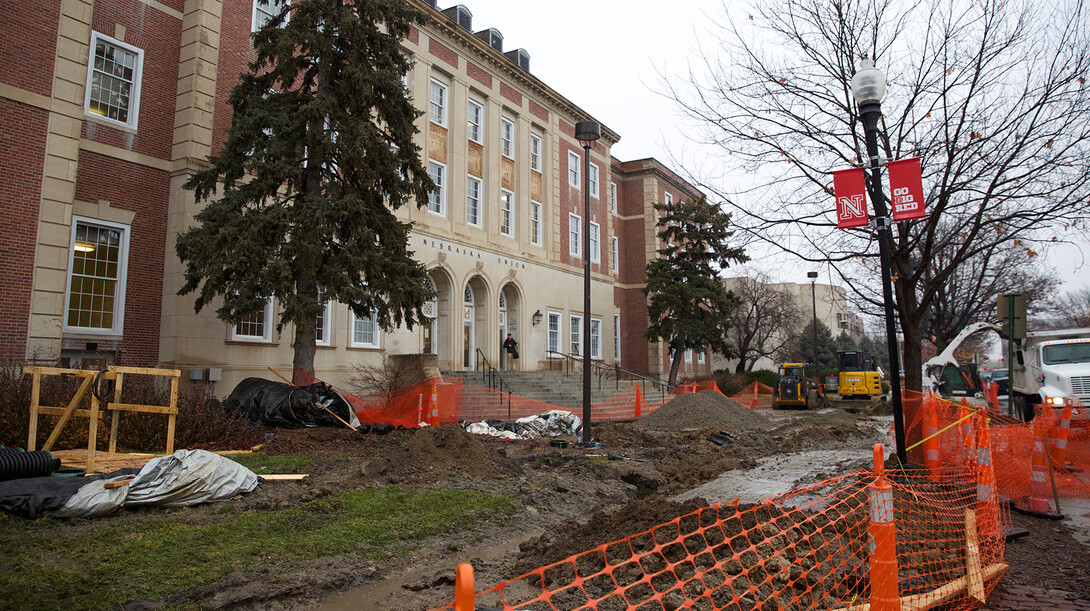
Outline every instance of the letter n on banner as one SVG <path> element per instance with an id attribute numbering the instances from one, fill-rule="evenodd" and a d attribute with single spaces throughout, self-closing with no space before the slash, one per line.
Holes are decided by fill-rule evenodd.
<path id="1" fill-rule="evenodd" d="M 838 225 L 842 229 L 864 226 L 868 224 L 868 215 L 866 206 L 864 171 L 861 167 L 833 172 Z"/>
<path id="2" fill-rule="evenodd" d="M 888 162 L 888 166 L 891 194 L 892 217 L 893 221 L 902 221 L 923 218 L 927 217 L 924 206 L 921 165 L 918 157 Z"/>

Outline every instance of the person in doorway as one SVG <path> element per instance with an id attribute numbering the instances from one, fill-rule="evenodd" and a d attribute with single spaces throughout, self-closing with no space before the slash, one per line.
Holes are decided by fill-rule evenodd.
<path id="1" fill-rule="evenodd" d="M 507 355 L 507 370 L 516 370 L 519 358 L 519 354 L 517 349 L 518 343 L 513 337 L 511 333 L 508 333 L 507 338 L 503 343 L 503 347 Z"/>

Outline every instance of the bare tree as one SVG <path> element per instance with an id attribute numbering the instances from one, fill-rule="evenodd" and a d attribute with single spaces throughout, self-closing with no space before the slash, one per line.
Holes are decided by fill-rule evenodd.
<path id="1" fill-rule="evenodd" d="M 1049 308 L 1041 313 L 1039 321 L 1039 326 L 1053 329 L 1090 327 L 1090 286 L 1069 292 L 1051 302 Z"/>
<path id="2" fill-rule="evenodd" d="M 882 303 L 876 238 L 872 229 L 837 230 L 830 172 L 859 164 L 865 149 L 859 116 L 851 95 L 850 81 L 863 56 L 874 57 L 889 80 L 879 145 L 887 159 L 921 157 L 928 218 L 897 224 L 890 236 L 896 312 L 904 336 L 906 388 L 919 389 L 923 323 L 939 292 L 966 262 L 1016 240 L 1026 254 L 1043 252 L 1051 242 L 1077 239 L 1086 227 L 1085 201 L 1090 183 L 1090 100 L 1085 83 L 1090 60 L 1086 9 L 1080 0 L 1049 5 L 1015 0 L 962 1 L 958 0 L 754 0 L 747 16 L 727 19 L 721 27 L 721 48 L 701 50 L 705 64 L 691 71 L 685 85 L 665 84 L 669 93 L 702 128 L 706 143 L 721 147 L 725 170 L 748 178 L 754 185 L 725 187 L 722 177 L 689 177 L 734 209 L 736 226 L 754 248 L 760 244 L 811 262 L 827 262 L 858 297 L 877 309 Z"/>
<path id="3" fill-rule="evenodd" d="M 739 360 L 734 370 L 738 373 L 751 370 L 761 358 L 773 359 L 792 343 L 802 325 L 801 315 L 798 311 L 795 299 L 781 286 L 773 284 L 768 275 L 757 271 L 752 277 L 729 278 L 724 281 L 727 287 L 740 300 L 738 305 L 731 315 L 732 323 L 729 338 L 738 355 Z"/>

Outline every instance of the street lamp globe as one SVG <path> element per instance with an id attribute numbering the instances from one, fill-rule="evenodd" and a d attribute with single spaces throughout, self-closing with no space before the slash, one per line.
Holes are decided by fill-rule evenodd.
<path id="1" fill-rule="evenodd" d="M 882 71 L 876 68 L 872 59 L 863 58 L 860 63 L 860 68 L 853 77 L 851 83 L 852 93 L 858 105 L 862 105 L 866 102 L 881 102 L 886 92 L 886 80 Z"/>
<path id="2" fill-rule="evenodd" d="M 575 127 L 575 138 L 585 147 L 589 147 L 601 137 L 601 125 L 595 121 L 578 121 Z"/>

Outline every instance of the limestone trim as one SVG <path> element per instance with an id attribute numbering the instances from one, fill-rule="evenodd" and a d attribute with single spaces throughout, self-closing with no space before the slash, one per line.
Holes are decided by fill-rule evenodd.
<path id="1" fill-rule="evenodd" d="M 186 4 L 186 12 L 182 20 L 182 34 L 175 114 L 172 155 L 176 169 L 183 167 L 193 167 L 211 156 L 213 137 L 213 126 L 223 5 L 221 0 L 189 0 Z"/>
<path id="2" fill-rule="evenodd" d="M 54 360 L 60 357 L 68 258 L 61 253 L 67 253 L 70 240 L 80 141 L 80 134 L 84 113 L 84 95 L 93 9 L 92 2 L 88 0 L 61 0 L 56 47 L 56 61 L 49 107 L 50 111 L 45 146 L 44 167 L 32 284 L 30 319 L 27 334 L 26 358 Z"/>
<path id="3" fill-rule="evenodd" d="M 52 109 L 52 100 L 48 97 L 18 88 L 5 83 L 0 83 L 0 98 L 7 99 L 48 111 Z"/>
<path id="4" fill-rule="evenodd" d="M 87 139 L 79 139 L 79 149 L 103 155 L 131 163 L 148 167 L 166 172 L 170 172 L 173 168 L 171 162 L 166 160 L 128 150 Z"/>
<path id="5" fill-rule="evenodd" d="M 154 0 L 137 0 L 140 2 L 165 14 L 180 20 L 183 20 L 183 14 L 180 12 L 161 3 Z"/>
<path id="6" fill-rule="evenodd" d="M 73 212 L 75 215 L 92 219 L 112 222 L 124 225 L 131 226 L 136 215 L 136 211 L 125 210 L 111 207 L 109 201 L 105 200 L 99 200 L 94 203 L 76 200 L 73 204 Z"/>

